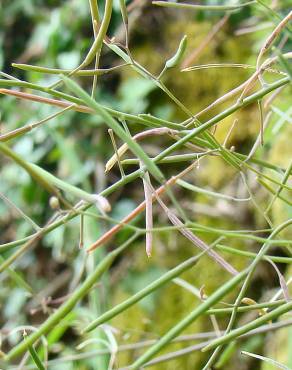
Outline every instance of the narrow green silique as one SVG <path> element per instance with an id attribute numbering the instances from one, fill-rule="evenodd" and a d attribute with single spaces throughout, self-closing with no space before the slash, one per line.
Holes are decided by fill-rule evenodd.
<path id="1" fill-rule="evenodd" d="M 98 20 L 100 20 L 100 16 L 98 7 L 97 0 L 89 0 L 91 14 L 92 16 L 92 20 L 100 21 Z"/>
<path id="2" fill-rule="evenodd" d="M 42 176 L 32 167 L 30 163 L 26 162 L 23 158 L 10 149 L 6 144 L 0 142 L 0 151 L 4 154 L 10 158 L 19 165 L 25 170 L 43 187 L 49 192 L 55 194 L 56 190 L 53 185 Z"/>
<path id="3" fill-rule="evenodd" d="M 91 47 L 82 63 L 76 68 L 69 73 L 69 76 L 71 76 L 87 66 L 100 54 L 105 37 L 110 23 L 112 12 L 113 4 L 113 0 L 106 0 L 105 3 L 104 15 L 97 34 Z M 49 86 L 50 88 L 54 88 L 61 84 L 64 81 L 61 79 Z"/>
<path id="4" fill-rule="evenodd" d="M 92 330 L 98 326 L 116 316 L 130 307 L 151 293 L 165 284 L 169 282 L 174 278 L 181 274 L 185 271 L 191 268 L 195 265 L 202 253 L 197 256 L 191 258 L 169 271 L 158 279 L 154 281 L 146 287 L 137 293 L 131 296 L 130 298 L 106 312 L 87 326 L 84 330 L 84 332 L 88 332 Z"/>
<path id="5" fill-rule="evenodd" d="M 104 272 L 108 270 L 114 261 L 116 257 L 130 245 L 136 238 L 138 234 L 135 234 L 125 243 L 121 246 L 115 250 L 111 252 L 99 263 L 95 269 L 80 286 L 68 299 L 65 303 L 64 303 L 41 325 L 37 331 L 28 336 L 26 340 L 17 345 L 7 354 L 3 358 L 5 362 L 8 362 L 20 355 L 27 350 L 29 345 L 33 345 L 41 336 L 46 334 L 54 328 L 74 307 L 90 290 L 93 286 L 98 280 Z"/>
<path id="6" fill-rule="evenodd" d="M 236 300 L 236 304 L 240 303 L 248 283 L 256 266 L 268 250 L 270 243 L 270 239 L 274 238 L 280 231 L 292 224 L 292 220 L 288 220 L 277 227 L 271 234 L 249 267 L 231 279 L 219 288 L 200 305 L 194 309 L 191 313 L 173 327 L 154 345 L 150 348 L 130 366 L 130 369 L 138 369 L 153 357 L 173 339 L 177 336 L 200 316 L 225 296 L 228 292 L 232 291 L 243 279 L 244 283 Z M 235 305 L 232 309 L 232 315 L 229 326 L 233 324 L 238 307 Z M 278 313 L 278 316 L 272 316 L 273 318 L 279 316 L 282 312 L 280 309 L 284 306 L 281 306 L 272 312 Z M 286 305 L 283 312 L 287 312 L 292 306 L 292 302 L 287 303 L 291 305 L 291 307 Z M 217 348 L 220 344 L 216 339 L 216 344 L 214 347 L 211 343 L 209 348 Z M 214 360 L 217 358 L 214 355 Z M 234 335 L 231 340 L 235 338 Z M 257 321 L 261 324 L 261 321 Z"/>
<path id="7" fill-rule="evenodd" d="M 254 272 L 258 264 L 264 257 L 268 251 L 270 247 L 270 241 L 278 234 L 283 230 L 289 227 L 292 223 L 292 219 L 288 219 L 288 220 L 282 223 L 275 228 L 271 233 L 251 263 L 248 268 L 248 272 L 245 278 L 239 293 L 236 299 L 226 331 L 224 337 L 219 338 L 222 339 L 230 334 L 234 326 L 236 321 L 237 313 L 238 308 L 242 301 L 245 296 L 247 290 L 252 278 Z M 205 369 L 209 369 L 216 360 L 222 348 L 223 343 L 215 345 L 215 349 L 204 368 Z M 281 306 L 275 311 L 279 313 L 278 316 L 272 316 L 274 317 L 278 317 L 282 314 L 280 309 L 284 306 Z M 261 321 L 258 322 L 260 326 L 261 325 Z M 212 347 L 213 342 L 209 345 Z M 246 325 L 253 324 L 250 323 Z"/>
<path id="8" fill-rule="evenodd" d="M 11 150 L 6 144 L 0 143 L 0 149 L 4 154 L 8 156 L 23 168 L 41 185 L 48 191 L 51 193 L 55 193 L 55 187 L 56 187 L 70 194 L 86 201 L 90 203 L 95 203 L 96 199 L 94 194 L 89 193 L 58 178 L 35 164 L 26 161 L 19 155 Z"/>
<path id="9" fill-rule="evenodd" d="M 247 274 L 247 270 L 240 273 L 232 278 L 222 286 L 210 296 L 201 304 L 197 307 L 187 316 L 170 330 L 161 338 L 149 349 L 128 368 L 132 369 L 138 369 L 153 357 L 173 339 L 176 337 L 186 328 L 211 307 L 219 301 L 240 283 L 244 278 Z"/>
<path id="10" fill-rule="evenodd" d="M 99 31 L 86 57 L 79 67 L 80 70 L 90 64 L 93 59 L 95 58 L 96 54 L 100 52 L 104 38 L 105 38 L 109 25 L 111 19 L 113 3 L 113 0 L 106 0 L 105 3 L 105 7 L 104 14 L 101 25 L 100 26 Z"/>

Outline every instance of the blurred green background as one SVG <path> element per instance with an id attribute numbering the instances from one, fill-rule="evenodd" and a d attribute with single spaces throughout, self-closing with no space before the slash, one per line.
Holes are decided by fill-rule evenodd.
<path id="1" fill-rule="evenodd" d="M 176 231 L 154 233 L 154 256 L 149 260 L 145 255 L 143 238 L 139 238 L 133 247 L 120 258 L 85 302 L 77 308 L 67 320 L 69 325 L 57 328 L 48 339 L 50 343 L 50 360 L 102 349 L 122 345 L 157 338 L 187 314 L 199 301 L 198 297 L 181 285 L 188 281 L 197 292 L 202 286 L 208 295 L 229 276 L 205 256 L 193 269 L 180 277 L 184 280 L 169 284 L 116 318 L 107 326 L 94 331 L 87 337 L 95 340 L 84 343 L 84 348 L 76 348 L 80 343 L 79 330 L 101 312 L 125 299 L 195 252 L 193 246 Z M 129 1 L 130 47 L 135 59 L 155 75 L 159 73 L 165 62 L 175 51 L 183 35 L 188 34 L 188 46 L 184 63 L 190 65 L 212 63 L 240 63 L 255 64 L 257 52 L 278 21 L 262 6 L 247 7 L 226 17 L 224 24 L 197 56 L 193 54 L 202 44 L 212 29 L 223 17 L 224 13 L 176 11 L 152 6 L 149 1 Z M 49 85 L 56 77 L 32 72 L 24 72 L 11 67 L 12 62 L 32 64 L 54 68 L 72 69 L 79 65 L 92 43 L 92 28 L 88 1 L 79 0 L 63 1 L 3 0 L 0 15 L 0 67 L 2 71 L 30 82 Z M 132 232 L 124 230 L 89 259 L 78 249 L 79 235 L 79 219 L 75 219 L 67 225 L 59 228 L 43 238 L 36 248 L 20 258 L 14 267 L 30 286 L 33 292 L 32 296 L 6 274 L 1 274 L 1 330 L 5 337 L 12 329 L 25 325 L 38 326 L 57 305 L 48 303 L 47 298 L 57 299 L 73 291 L 81 277 L 89 271 L 106 253 L 126 240 Z M 118 167 L 105 176 L 104 165 L 114 152 L 104 121 L 97 117 L 69 111 L 30 133 L 10 142 L 11 147 L 27 160 L 36 163 L 63 179 L 90 192 L 97 192 L 119 179 Z M 150 113 L 161 118 L 178 122 L 187 118 L 151 81 L 144 79 L 127 66 L 99 78 L 95 98 L 106 106 L 129 113 Z M 204 226 L 229 230 L 254 230 L 268 227 L 262 215 L 252 203 L 229 202 L 178 188 L 174 191 L 192 221 Z M 181 73 L 179 68 L 165 77 L 165 83 L 194 114 L 228 91 L 243 82 L 252 72 L 247 69 L 213 69 Z M 34 182 L 23 169 L 1 156 L 0 192 L 10 199 L 39 225 L 43 225 L 54 212 L 49 206 L 49 195 Z M 249 196 L 240 176 L 219 158 L 208 158 L 200 161 L 200 166 L 188 177 L 189 181 L 200 187 L 243 198 Z M 5 132 L 39 120 L 55 112 L 56 108 L 52 106 L 1 96 L 1 132 Z M 273 113 L 272 122 L 265 135 L 265 143 L 258 156 L 286 169 L 291 158 L 291 127 L 280 114 Z M 292 367 L 292 329 L 283 329 L 276 332 L 245 338 L 240 348 L 273 357 Z M 236 151 L 248 154 L 259 131 L 259 113 L 256 103 L 236 113 L 238 122 L 228 142 L 228 146 L 235 145 Z M 0 200 L 0 236 L 1 244 L 25 237 L 32 232 L 31 226 L 4 202 Z M 121 219 L 145 198 L 139 178 L 108 198 L 113 206 L 111 217 Z M 279 286 L 277 275 L 271 265 L 262 262 L 255 275 L 248 296 L 258 302 L 268 300 Z M 48 369 L 109 369 L 109 355 L 98 355 L 51 364 Z M 200 369 L 207 359 L 207 355 L 197 351 L 170 361 L 149 367 L 156 370 Z M 238 348 L 234 346 L 222 361 L 221 368 L 244 370 L 274 368 L 257 361 L 240 355 Z M 94 241 L 111 225 L 85 217 L 85 246 Z M 123 44 L 125 35 L 119 8 L 119 1 L 115 1 L 109 35 Z M 261 243 L 251 240 L 228 237 L 223 244 L 250 251 L 258 251 Z M 292 214 L 285 203 L 276 200 L 271 215 L 272 222 L 278 224 Z M 144 150 L 154 157 L 170 141 L 161 137 L 143 141 Z M 187 330 L 186 334 L 214 331 L 210 317 L 203 317 Z M 275 103 L 277 108 L 291 117 L 291 91 L 289 87 Z M 119 352 L 114 368 L 122 367 L 132 362 L 141 351 L 137 350 Z M 104 47 L 100 64 L 101 68 L 112 67 L 122 63 L 109 49 Z M 254 195 L 260 205 L 266 204 L 268 197 L 252 175 L 248 180 Z M 232 115 L 217 126 L 216 137 L 222 143 L 234 119 Z M 250 260 L 222 252 L 223 256 L 238 269 L 245 267 Z M 156 204 L 154 208 L 155 226 L 168 226 L 168 220 Z M 3 343 L 4 352 L 20 340 L 21 331 L 9 335 Z M 276 11 L 282 16 L 288 13 L 291 1 L 277 1 Z M 184 168 L 182 164 L 173 166 L 162 165 L 163 172 L 169 177 Z M 221 235 L 201 232 L 197 234 L 209 244 Z M 197 341 L 174 343 L 166 351 L 181 349 Z M 90 92 L 92 77 L 76 79 Z M 258 316 L 254 313 L 240 316 L 240 323 Z M 143 214 L 133 221 L 136 226 L 144 227 Z M 273 247 L 272 252 L 276 255 L 287 255 L 284 249 Z M 130 123 L 129 128 L 132 134 L 139 132 L 142 128 Z M 219 317 L 219 328 L 224 329 L 228 318 Z M 280 270 L 288 276 L 290 271 L 283 263 Z M 291 50 L 291 39 L 285 42 L 284 50 Z M 104 1 L 98 1 L 99 7 L 103 9 Z M 201 119 L 206 120 L 211 115 L 205 114 Z M 135 169 L 127 166 L 126 172 Z M 211 114 L 220 112 L 218 107 Z M 264 232 L 256 235 L 268 236 Z"/>

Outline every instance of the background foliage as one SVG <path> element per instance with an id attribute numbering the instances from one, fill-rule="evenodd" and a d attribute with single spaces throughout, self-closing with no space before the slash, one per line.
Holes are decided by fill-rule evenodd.
<path id="1" fill-rule="evenodd" d="M 135 294 L 167 271 L 197 253 L 192 244 L 176 230 L 154 232 L 153 255 L 149 260 L 145 253 L 145 236 L 141 235 L 115 261 L 111 268 L 78 306 L 46 336 L 49 351 L 50 369 L 110 369 L 112 356 L 118 350 L 113 368 L 121 368 L 132 363 L 145 349 L 140 350 L 137 343 L 159 338 L 200 303 L 203 295 L 210 295 L 231 276 L 205 255 L 194 267 L 99 328 L 83 336 L 79 332 L 103 312 Z M 133 58 L 155 75 L 159 74 L 166 60 L 174 54 L 183 35 L 188 35 L 187 50 L 181 65 L 187 66 L 211 63 L 237 63 L 255 65 L 258 52 L 273 29 L 289 12 L 290 1 L 265 1 L 274 11 L 258 3 L 227 15 L 223 12 L 174 10 L 155 6 L 146 1 L 129 1 L 130 48 Z M 46 235 L 28 252 L 15 261 L 11 269 L 1 272 L 1 331 L 3 338 L 2 350 L 6 353 L 21 340 L 23 325 L 37 327 L 65 300 L 108 253 L 131 237 L 133 230 L 124 228 L 104 246 L 88 256 L 85 251 L 79 249 L 80 218 L 78 217 Z M 273 195 L 259 183 L 256 173 L 248 172 L 244 181 L 239 172 L 218 157 L 208 156 L 184 179 L 201 189 L 227 195 L 234 198 L 252 198 L 246 203 L 211 196 L 201 191 L 192 192 L 179 185 L 174 188 L 175 195 L 190 220 L 194 222 L 197 235 L 209 244 L 216 241 L 240 251 L 257 252 L 275 227 L 291 217 L 291 201 L 275 200 L 267 216 L 263 214 Z M 0 14 L 0 65 L 3 72 L 32 83 L 47 86 L 56 80 L 56 76 L 12 68 L 11 62 L 71 70 L 79 66 L 93 41 L 89 4 L 81 0 L 63 1 L 4 0 Z M 120 176 L 118 165 L 108 174 L 104 174 L 104 165 L 114 152 L 104 121 L 100 117 L 70 110 L 36 129 L 8 142 L 9 146 L 25 160 L 35 163 L 69 183 L 92 193 L 97 193 L 118 180 Z M 99 77 L 95 97 L 99 103 L 116 110 L 133 114 L 148 113 L 167 121 L 182 122 L 187 116 L 154 84 L 127 66 Z M 177 67 L 163 77 L 166 85 L 192 113 L 197 113 L 231 89 L 244 82 L 254 72 L 247 68 L 218 68 L 186 72 Z M 277 172 L 258 165 L 258 171 L 281 183 L 284 173 L 291 161 L 291 87 L 286 87 L 278 98 L 272 102 L 270 123 L 264 134 L 264 145 L 258 149 L 256 156 L 283 170 Z M 50 206 L 50 194 L 16 163 L 1 155 L 0 191 L 38 225 L 44 225 L 55 212 Z M 274 366 L 241 354 L 240 349 L 273 358 L 292 368 L 291 328 L 285 328 L 274 332 L 254 335 L 229 346 L 217 362 L 218 368 L 233 369 L 235 362 L 238 369 L 270 369 Z M 248 155 L 259 133 L 260 117 L 258 106 L 255 102 L 226 118 L 217 126 L 215 136 L 222 145 L 235 118 L 238 120 L 226 144 L 229 149 L 232 145 L 237 152 Z M 56 107 L 1 95 L 1 134 L 42 119 L 56 112 Z M 24 238 L 33 232 L 32 224 L 5 200 L 0 201 L 1 245 Z M 246 295 L 256 302 L 267 302 L 280 289 L 278 276 L 273 266 L 265 261 L 258 265 Z M 109 216 L 119 221 L 144 200 L 142 181 L 138 178 L 110 195 L 108 199 L 113 208 Z M 155 369 L 201 369 L 210 356 L 209 352 L 194 351 L 189 354 L 149 367 Z M 216 323 L 211 315 L 203 315 L 182 334 L 213 333 L 217 325 L 223 331 L 229 320 L 228 315 L 218 315 Z M 85 216 L 84 223 L 84 246 L 89 246 L 113 224 Z M 118 1 L 114 1 L 113 14 L 107 35 L 124 44 L 125 34 Z M 143 140 L 143 149 L 153 158 L 174 141 L 164 136 Z M 288 240 L 292 233 L 287 228 L 278 236 L 283 242 L 273 244 L 268 254 L 283 257 L 291 257 Z M 103 47 L 99 68 L 110 68 L 121 64 L 121 60 L 108 48 Z M 244 269 L 251 260 L 225 251 L 219 253 L 238 270 Z M 291 50 L 291 31 L 288 26 L 276 41 L 283 54 Z M 157 204 L 153 207 L 155 227 L 170 226 L 167 217 Z M 167 179 L 184 168 L 184 163 L 160 165 Z M 160 354 L 182 349 L 199 341 L 192 340 L 170 344 Z M 239 315 L 237 327 L 260 316 L 258 310 Z M 203 122 L 231 105 L 229 101 L 200 116 Z M 290 262 L 276 264 L 287 282 L 291 276 Z M 92 84 L 92 77 L 75 77 L 76 81 L 89 92 Z M 226 19 L 210 41 L 203 45 L 214 26 L 221 21 L 225 14 Z M 146 227 L 143 213 L 130 224 L 140 228 Z M 132 122 L 128 125 L 132 135 L 141 131 L 141 125 Z M 238 294 L 237 289 L 223 299 L 231 304 Z M 275 73 L 266 74 L 267 82 L 275 81 Z M 14 251 L 1 252 L 2 259 L 7 259 Z M 45 349 L 39 345 L 38 354 L 43 361 Z M 292 192 L 284 189 L 281 194 L 287 200 Z M 28 358 L 23 368 L 34 365 L 33 359 Z M 134 345 L 131 350 L 121 350 L 127 344 Z M 124 166 L 128 174 L 136 166 Z M 104 9 L 104 1 L 98 1 L 100 10 Z M 272 189 L 277 190 L 277 184 L 268 182 Z M 77 199 L 69 195 L 67 200 L 74 203 Z M 276 69 L 286 73 L 278 64 Z M 216 1 L 203 2 L 214 5 Z"/>

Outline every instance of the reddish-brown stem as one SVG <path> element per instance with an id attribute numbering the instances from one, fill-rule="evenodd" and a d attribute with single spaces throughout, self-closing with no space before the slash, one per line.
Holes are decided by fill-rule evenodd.
<path id="1" fill-rule="evenodd" d="M 1 88 L 0 91 L 1 94 L 15 96 L 15 97 L 36 102 L 43 103 L 60 107 L 65 108 L 72 106 L 72 109 L 78 111 L 78 112 L 89 113 L 94 113 L 92 112 L 94 111 L 87 107 L 82 105 L 78 105 L 73 103 L 69 103 L 54 99 L 48 98 L 43 97 L 27 93 L 12 90 L 3 88 Z"/>
<path id="2" fill-rule="evenodd" d="M 86 250 L 88 253 L 92 251 L 101 246 L 110 239 L 120 230 L 121 230 L 124 225 L 128 223 L 145 210 L 146 204 L 145 200 L 142 202 L 118 224 L 114 226 L 104 234 Z M 197 161 L 195 161 L 183 171 L 177 175 L 172 177 L 163 185 L 158 188 L 155 193 L 152 194 L 152 202 L 155 202 L 157 199 L 157 195 L 162 195 L 166 190 L 168 186 L 175 184 L 176 181 L 187 173 L 196 165 Z"/>

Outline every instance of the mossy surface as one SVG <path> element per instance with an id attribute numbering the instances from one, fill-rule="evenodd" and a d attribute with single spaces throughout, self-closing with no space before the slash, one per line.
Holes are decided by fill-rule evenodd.
<path id="1" fill-rule="evenodd" d="M 151 303 L 137 304 L 112 321 L 113 325 L 128 333 L 129 343 L 144 340 L 154 336 L 160 337 L 200 303 L 200 299 L 189 292 L 183 292 L 183 288 L 174 283 L 169 283 L 153 296 Z M 245 69 L 235 70 L 226 68 L 187 72 L 182 72 L 177 68 L 164 78 L 164 82 L 177 98 L 181 100 L 191 112 L 196 113 L 224 94 L 244 81 L 253 71 Z M 141 46 L 132 45 L 132 52 L 135 59 L 150 70 L 154 75 L 158 75 L 167 59 L 174 53 L 183 33 L 188 35 L 187 57 L 196 49 L 205 38 L 211 27 L 209 23 L 195 21 L 190 16 L 186 21 L 178 18 L 168 23 L 158 35 L 159 41 L 146 38 Z M 135 262 L 130 272 L 133 279 L 144 280 L 142 275 L 152 270 L 159 274 L 176 265 L 181 261 L 197 252 L 196 248 L 176 231 L 155 234 L 154 256 L 150 261 L 146 259 L 143 244 L 133 252 L 132 258 Z M 248 153 L 259 132 L 259 111 L 256 104 L 239 111 L 235 114 L 218 123 L 215 135 L 218 141 L 222 143 L 235 119 L 238 120 L 226 145 L 235 147 L 238 151 Z M 222 160 L 213 157 L 201 161 L 199 167 L 188 178 L 189 182 L 220 192 L 231 189 L 237 195 L 237 187 L 242 186 L 240 176 L 234 178 L 235 170 Z M 248 47 L 242 48 L 240 39 L 230 35 L 230 30 L 227 25 L 215 38 L 194 62 L 195 64 L 232 62 L 237 63 L 248 63 Z M 194 268 L 180 276 L 199 290 L 203 288 L 204 293 L 208 295 L 229 278 L 229 274 L 208 257 L 203 257 Z M 251 218 L 249 213 L 242 214 L 241 204 L 235 207 L 237 214 L 222 218 L 218 215 L 213 217 L 201 211 L 196 212 L 196 206 L 187 212 L 192 220 L 203 225 L 223 228 L 228 230 L 253 227 L 258 217 Z M 180 357 L 169 362 L 151 366 L 152 370 L 199 369 L 207 357 L 198 351 L 190 355 Z M 150 112 L 165 112 L 161 107 L 171 104 L 172 108 L 163 117 L 179 121 L 187 118 L 185 114 L 156 88 L 150 95 Z M 214 330 L 209 316 L 204 316 L 191 325 L 183 334 Z M 218 200 L 211 200 L 205 196 L 180 190 L 181 199 L 191 199 L 209 207 L 218 208 Z M 131 295 L 135 291 L 127 289 L 127 284 L 120 284 L 115 290 L 113 303 L 117 304 Z M 258 250 L 258 243 L 230 239 L 228 245 L 245 250 Z M 240 271 L 249 263 L 247 259 L 222 253 L 225 259 Z M 119 354 L 119 365 L 123 366 L 132 362 L 142 352 L 138 350 L 131 353 Z M 236 101 L 235 97 L 201 117 L 202 121 Z M 275 146 L 271 158 L 275 157 L 282 145 L 289 146 L 284 133 L 282 139 Z M 186 342 L 169 345 L 163 353 L 174 351 L 185 348 Z M 279 222 L 282 218 L 280 209 L 283 205 L 276 202 L 273 218 Z M 126 81 L 137 75 L 128 68 L 122 75 L 122 80 Z M 197 234 L 204 240 L 209 243 L 215 240 L 215 235 Z M 221 316 L 218 320 L 219 328 L 225 328 L 229 318 Z M 161 215 L 155 219 L 157 224 L 168 224 L 167 218 Z M 226 296 L 225 302 L 232 302 L 236 296 L 237 290 Z M 287 161 L 275 160 L 275 164 L 287 165 Z M 233 365 L 225 365 L 224 370 L 234 369 Z M 222 202 L 222 209 L 228 213 L 228 207 Z M 241 355 L 235 350 L 234 359 Z M 148 274 L 153 277 L 157 274 Z M 188 345 L 196 343 L 191 341 Z"/>

